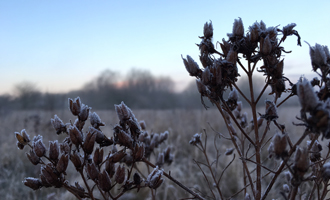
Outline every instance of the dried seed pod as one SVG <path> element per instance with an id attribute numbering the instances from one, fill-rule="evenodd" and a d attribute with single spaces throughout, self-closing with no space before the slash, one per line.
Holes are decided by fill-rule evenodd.
<path id="1" fill-rule="evenodd" d="M 92 164 L 87 164 L 87 172 L 90 178 L 95 181 L 97 180 L 99 175 L 99 171 L 94 163 L 90 163 Z"/>
<path id="2" fill-rule="evenodd" d="M 156 165 L 161 167 L 164 163 L 165 162 L 164 159 L 164 153 L 159 153 L 157 158 Z"/>
<path id="3" fill-rule="evenodd" d="M 36 178 L 30 177 L 26 177 L 28 178 L 25 178 L 23 182 L 25 186 L 29 187 L 34 190 L 38 190 L 39 189 L 43 186 L 41 180 Z"/>
<path id="4" fill-rule="evenodd" d="M 46 152 L 46 148 L 43 142 L 42 143 L 42 139 L 41 139 L 37 140 L 37 141 L 33 143 L 33 147 L 34 151 L 38 157 L 40 157 L 44 156 Z"/>
<path id="5" fill-rule="evenodd" d="M 233 33 L 232 31 L 233 36 L 239 37 L 243 37 L 244 33 L 244 28 L 243 23 L 241 18 L 237 19 L 235 19 L 233 27 Z"/>
<path id="6" fill-rule="evenodd" d="M 313 88 L 309 81 L 305 78 L 301 78 L 297 85 L 297 92 L 299 99 L 300 104 L 303 110 L 308 112 L 312 112 L 318 103 L 318 100 Z"/>
<path id="7" fill-rule="evenodd" d="M 62 132 L 66 132 L 67 130 L 66 131 L 66 126 L 62 121 L 56 114 L 54 117 L 54 119 L 51 119 L 51 123 L 56 131 L 57 134 L 61 134 Z"/>
<path id="8" fill-rule="evenodd" d="M 319 44 L 316 43 L 314 47 L 312 47 L 307 43 L 310 47 L 310 55 L 312 63 L 313 69 L 315 72 L 318 68 L 322 68 L 322 67 L 327 65 L 327 61 L 329 57 L 329 51 L 327 46 L 323 46 Z"/>
<path id="9" fill-rule="evenodd" d="M 20 144 L 24 145 L 29 144 L 27 143 L 31 141 L 30 140 L 29 136 L 26 132 L 24 128 L 21 132 L 22 133 L 15 132 L 15 135 L 17 140 Z"/>
<path id="10" fill-rule="evenodd" d="M 96 165 L 98 165 L 102 163 L 103 159 L 103 149 L 100 150 L 99 148 L 95 148 L 97 149 L 95 150 L 93 160 Z"/>
<path id="11" fill-rule="evenodd" d="M 297 172 L 300 177 L 302 178 L 303 176 L 307 171 L 310 165 L 308 149 L 306 148 L 300 148 L 300 147 L 296 149 L 295 158 L 294 156 L 294 161 L 293 170 Z"/>
<path id="12" fill-rule="evenodd" d="M 103 191 L 108 192 L 111 188 L 111 181 L 109 176 L 107 172 L 107 171 L 104 170 L 102 173 L 99 173 L 98 180 L 98 184 Z"/>
<path id="13" fill-rule="evenodd" d="M 196 79 L 196 82 L 199 93 L 203 96 L 208 96 L 208 95 L 210 92 L 208 88 L 198 79 Z"/>
<path id="14" fill-rule="evenodd" d="M 275 158 L 280 159 L 278 158 L 282 158 L 287 155 L 287 149 L 286 151 L 287 145 L 287 134 L 280 134 L 279 132 L 275 132 L 277 133 L 273 136 L 273 140 L 272 142 L 274 146 L 274 150 Z"/>
<path id="15" fill-rule="evenodd" d="M 148 176 L 147 180 L 146 181 L 147 186 L 153 189 L 157 189 L 162 183 L 165 180 L 162 177 L 163 172 L 156 167 Z"/>
<path id="16" fill-rule="evenodd" d="M 188 72 L 190 76 L 198 76 L 199 72 L 201 71 L 197 63 L 188 55 L 187 54 L 187 59 L 183 58 L 181 54 L 181 56 L 182 58 L 186 69 Z"/>
<path id="17" fill-rule="evenodd" d="M 210 68 L 206 68 L 203 72 L 202 74 L 202 78 L 200 79 L 202 79 L 202 83 L 205 85 L 209 85 L 211 82 L 212 78 L 212 74 L 209 69 Z"/>
<path id="18" fill-rule="evenodd" d="M 164 154 L 164 159 L 165 163 L 170 164 L 173 162 L 174 156 L 174 155 L 170 153 L 171 151 L 171 147 L 168 146 L 163 152 Z"/>
<path id="19" fill-rule="evenodd" d="M 143 120 L 139 122 L 140 126 L 142 130 L 146 130 L 146 125 L 145 120 L 144 122 Z"/>
<path id="20" fill-rule="evenodd" d="M 145 149 L 144 144 L 136 144 L 135 147 L 134 151 L 134 155 L 133 156 L 135 161 L 139 161 L 140 160 L 144 157 L 144 153 Z"/>
<path id="21" fill-rule="evenodd" d="M 204 25 L 203 34 L 206 40 L 207 39 L 211 39 L 213 36 L 213 29 L 212 22 L 208 23 L 206 22 Z"/>
<path id="22" fill-rule="evenodd" d="M 81 155 L 77 152 L 74 151 L 72 155 L 71 153 L 70 159 L 71 161 L 74 165 L 77 170 L 81 170 L 80 169 L 82 165 L 82 160 Z"/>
<path id="23" fill-rule="evenodd" d="M 288 184 L 283 184 L 283 190 L 285 193 L 289 193 L 290 192 L 290 188 Z"/>
<path id="24" fill-rule="evenodd" d="M 226 57 L 226 60 L 231 63 L 235 65 L 238 59 L 238 57 L 237 52 L 231 49 L 228 53 Z"/>
<path id="25" fill-rule="evenodd" d="M 66 171 L 68 165 L 69 155 L 67 154 L 62 154 L 56 166 L 57 171 L 60 173 L 62 173 Z"/>
<path id="26" fill-rule="evenodd" d="M 47 165 L 41 168 L 41 172 L 42 176 L 44 176 L 47 182 L 53 186 L 57 185 L 58 183 L 58 176 L 54 173 L 53 168 L 49 165 Z"/>
<path id="27" fill-rule="evenodd" d="M 229 148 L 231 149 L 226 149 L 225 155 L 230 155 L 234 152 L 235 148 Z"/>
<path id="28" fill-rule="evenodd" d="M 125 178 L 125 169 L 124 165 L 122 166 L 119 165 L 117 168 L 115 176 L 115 180 L 118 184 L 122 184 L 124 182 Z"/>
<path id="29" fill-rule="evenodd" d="M 128 147 L 130 149 L 134 148 L 133 147 L 132 144 L 133 146 L 133 140 L 130 135 L 129 135 L 125 132 L 122 130 L 117 131 L 119 132 L 115 131 L 114 136 L 115 141 L 119 144 L 123 146 Z"/>
<path id="30" fill-rule="evenodd" d="M 196 145 L 200 143 L 201 141 L 201 134 L 196 133 L 193 137 L 189 142 L 189 144 Z"/>
<path id="31" fill-rule="evenodd" d="M 83 150 L 84 150 L 86 154 L 91 154 L 93 151 L 96 135 L 97 134 L 93 134 L 90 132 L 88 132 L 84 141 L 83 146 Z"/>
<path id="32" fill-rule="evenodd" d="M 111 178 L 112 178 L 116 171 L 116 168 L 115 163 L 112 162 L 108 159 L 105 164 L 105 169 L 108 173 L 110 177 Z"/>
<path id="33" fill-rule="evenodd" d="M 69 100 L 69 108 L 73 115 L 78 116 L 81 111 L 81 102 L 80 97 L 75 98 L 73 101 L 70 97 Z"/>
<path id="34" fill-rule="evenodd" d="M 267 35 L 261 42 L 262 46 L 261 44 L 260 52 L 264 55 L 268 55 L 270 54 L 272 50 L 272 46 L 271 41 L 269 37 L 269 35 Z"/>
<path id="35" fill-rule="evenodd" d="M 48 187 L 52 187 L 53 186 L 49 183 L 47 181 L 44 175 L 41 173 L 40 175 L 40 179 L 42 183 L 43 187 L 48 188 Z"/>
<path id="36" fill-rule="evenodd" d="M 66 140 L 64 140 L 63 143 L 60 143 L 60 149 L 61 153 L 66 154 L 70 154 L 71 149 L 69 144 L 68 144 Z"/>
<path id="37" fill-rule="evenodd" d="M 30 161 L 33 165 L 36 165 L 40 163 L 40 158 L 35 154 L 36 153 L 32 150 L 31 149 L 29 153 L 26 153 L 27 156 Z"/>
<path id="38" fill-rule="evenodd" d="M 93 127 L 97 129 L 100 127 L 98 126 L 103 126 L 105 125 L 101 120 L 99 116 L 94 112 L 90 114 L 90 122 Z"/>
<path id="39" fill-rule="evenodd" d="M 50 141 L 49 144 L 49 157 L 51 160 L 56 161 L 58 160 L 59 152 L 59 147 L 57 139 L 56 141 Z"/>
<path id="40" fill-rule="evenodd" d="M 19 148 L 17 149 L 23 150 L 25 145 L 21 144 L 18 140 L 16 143 L 16 146 Z"/>
<path id="41" fill-rule="evenodd" d="M 72 142 L 74 144 L 77 146 L 81 145 L 83 141 L 83 137 L 81 132 L 80 132 L 76 126 L 70 126 L 68 129 L 69 135 Z"/>
<path id="42" fill-rule="evenodd" d="M 123 150 L 116 152 L 110 155 L 109 158 L 108 158 L 110 162 L 116 163 L 120 161 L 126 156 L 126 152 Z"/>
<path id="43" fill-rule="evenodd" d="M 87 120 L 89 115 L 89 111 L 91 108 L 84 104 L 82 104 L 81 109 L 81 110 L 78 116 L 80 121 L 85 121 Z"/>

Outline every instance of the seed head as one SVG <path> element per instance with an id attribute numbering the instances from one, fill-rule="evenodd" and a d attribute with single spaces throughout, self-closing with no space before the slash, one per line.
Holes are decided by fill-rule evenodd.
<path id="1" fill-rule="evenodd" d="M 69 100 L 69 108 L 73 115 L 78 116 L 81 111 L 81 102 L 80 97 L 75 98 L 73 101 L 70 97 Z"/>
<path id="2" fill-rule="evenodd" d="M 87 164 L 87 172 L 90 178 L 95 181 L 96 180 L 97 180 L 99 175 L 99 171 L 95 164 L 95 163 L 92 162 L 91 164 Z"/>
<path id="3" fill-rule="evenodd" d="M 165 180 L 162 177 L 163 172 L 162 171 L 158 169 L 158 165 L 149 175 L 146 181 L 147 186 L 153 189 L 157 189 L 162 183 Z"/>
<path id="4" fill-rule="evenodd" d="M 32 150 L 31 149 L 29 153 L 26 153 L 27 156 L 30 161 L 33 165 L 36 165 L 40 163 L 40 158 L 35 154 L 36 153 Z"/>
<path id="5" fill-rule="evenodd" d="M 200 143 L 201 141 L 201 134 L 196 133 L 193 137 L 189 142 L 189 144 L 196 145 Z"/>
<path id="6" fill-rule="evenodd" d="M 59 152 L 59 147 L 57 139 L 56 141 L 50 141 L 49 144 L 49 157 L 51 160 L 56 161 L 58 160 Z"/>
<path id="7" fill-rule="evenodd" d="M 82 144 L 83 140 L 82 134 L 78 129 L 76 126 L 70 126 L 68 129 L 69 135 L 71 140 L 73 144 L 77 145 L 77 146 Z"/>
<path id="8" fill-rule="evenodd" d="M 243 37 L 244 33 L 244 28 L 243 23 L 241 18 L 237 19 L 235 19 L 233 27 L 233 36 L 242 37 Z"/>
<path id="9" fill-rule="evenodd" d="M 33 143 L 33 149 L 35 153 L 38 157 L 40 157 L 44 156 L 46 152 L 46 148 L 43 142 L 42 141 L 42 136 L 40 140 L 39 138 L 36 142 Z"/>
<path id="10" fill-rule="evenodd" d="M 183 58 L 181 54 L 181 56 L 185 65 L 186 69 L 190 75 L 191 76 L 198 76 L 199 71 L 201 71 L 197 63 L 188 55 L 187 54 L 187 59 Z"/>
<path id="11" fill-rule="evenodd" d="M 66 126 L 62 121 L 56 114 L 54 117 L 54 119 L 51 119 L 51 123 L 56 131 L 57 134 L 59 134 L 63 132 L 66 132 Z"/>
<path id="12" fill-rule="evenodd" d="M 84 104 L 82 104 L 81 109 L 81 111 L 78 116 L 79 116 L 79 120 L 84 121 L 86 121 L 87 120 L 89 115 L 89 111 L 91 108 Z"/>
<path id="13" fill-rule="evenodd" d="M 311 113 L 318 103 L 318 100 L 313 88 L 310 83 L 306 78 L 301 78 L 297 85 L 297 92 L 299 99 L 300 104 L 303 110 Z"/>
<path id="14" fill-rule="evenodd" d="M 261 45 L 261 53 L 264 55 L 269 55 L 271 53 L 272 49 L 272 45 L 268 34 L 263 40 L 262 44 Z"/>
<path id="15" fill-rule="evenodd" d="M 203 32 L 205 39 L 211 39 L 213 36 L 213 29 L 212 22 L 208 23 L 207 22 L 204 24 L 204 28 Z"/>
<path id="16" fill-rule="evenodd" d="M 99 174 L 98 180 L 99 180 L 98 184 L 103 191 L 108 192 L 111 188 L 111 182 L 110 177 L 107 172 L 108 171 L 103 170 L 103 172 Z"/>
<path id="17" fill-rule="evenodd" d="M 105 164 L 105 169 L 108 173 L 110 177 L 111 178 L 112 178 L 116 171 L 115 165 L 116 164 L 112 162 L 108 159 Z"/>
<path id="18" fill-rule="evenodd" d="M 305 173 L 306 173 L 308 169 L 310 164 L 308 150 L 307 148 L 299 148 L 301 147 L 297 148 L 294 159 L 294 163 L 293 167 L 294 171 L 296 171 L 302 178 Z"/>
<path id="19" fill-rule="evenodd" d="M 277 133 L 273 136 L 273 140 L 272 142 L 274 146 L 274 150 L 275 158 L 277 159 L 282 158 L 287 155 L 287 149 L 286 151 L 287 145 L 287 134 L 282 134 L 278 132 L 275 132 Z"/>
<path id="20" fill-rule="evenodd" d="M 69 155 L 67 154 L 62 154 L 56 166 L 57 171 L 60 173 L 62 173 L 66 171 L 68 165 Z"/>
<path id="21" fill-rule="evenodd" d="M 41 180 L 36 178 L 30 177 L 26 178 L 25 178 L 23 182 L 25 186 L 29 187 L 34 190 L 38 190 L 39 189 L 43 186 Z"/>
<path id="22" fill-rule="evenodd" d="M 83 148 L 85 152 L 85 153 L 90 154 L 94 151 L 93 150 L 95 142 L 96 134 L 92 134 L 91 132 L 88 132 L 85 139 L 83 144 Z"/>
<path id="23" fill-rule="evenodd" d="M 104 153 L 103 149 L 96 148 L 96 151 L 95 149 L 93 160 L 96 165 L 98 165 L 102 163 L 103 159 L 103 151 Z"/>
<path id="24" fill-rule="evenodd" d="M 90 122 L 93 127 L 97 129 L 100 127 L 98 126 L 105 126 L 105 125 L 101 120 L 99 116 L 94 112 L 90 115 Z"/>
<path id="25" fill-rule="evenodd" d="M 22 133 L 16 132 L 15 133 L 15 134 L 17 141 L 21 144 L 25 146 L 27 144 L 29 144 L 27 143 L 31 141 L 30 140 L 29 136 L 24 128 L 21 132 Z"/>
<path id="26" fill-rule="evenodd" d="M 120 165 L 117 167 L 117 168 L 115 176 L 115 180 L 118 184 L 122 184 L 124 182 L 125 178 L 125 167 Z"/>
<path id="27" fill-rule="evenodd" d="M 71 162 L 72 162 L 77 170 L 81 170 L 80 169 L 82 165 L 82 158 L 80 154 L 78 152 L 74 151 L 73 154 L 71 154 L 70 158 Z"/>

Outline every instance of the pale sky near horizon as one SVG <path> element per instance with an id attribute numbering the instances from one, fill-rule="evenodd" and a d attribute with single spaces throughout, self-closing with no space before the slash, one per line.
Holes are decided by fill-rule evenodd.
<path id="1" fill-rule="evenodd" d="M 302 74 L 310 77 L 311 71 L 308 45 L 303 41 L 307 41 L 313 46 L 317 43 L 324 45 L 330 45 L 329 28 L 330 16 L 329 12 L 330 2 L 326 0 L 302 1 L 256 1 L 252 0 L 220 1 L 179 1 L 175 0 L 163 1 L 158 0 L 148 1 L 120 1 L 62 0 L 50 1 L 32 0 L 28 1 L 8 0 L 1 0 L 0 8 L 0 94 L 12 94 L 14 85 L 26 81 L 34 82 L 41 91 L 56 92 L 63 92 L 81 88 L 83 84 L 93 79 L 106 69 L 117 71 L 124 76 L 131 68 L 146 69 L 156 76 L 169 76 L 181 87 L 194 78 L 189 77 L 182 62 L 181 55 L 185 56 L 189 54 L 199 63 L 198 55 L 199 51 L 195 44 L 200 42 L 198 36 L 202 36 L 204 23 L 212 19 L 214 30 L 214 42 L 227 38 L 227 33 L 231 33 L 234 20 L 241 16 L 246 31 L 255 21 L 263 20 L 267 26 L 284 26 L 293 22 L 297 24 L 295 28 L 301 36 L 302 40 L 302 47 L 297 47 L 297 37 L 289 37 L 284 44 L 287 49 L 294 52 L 285 56 L 285 74 L 296 79 Z"/>

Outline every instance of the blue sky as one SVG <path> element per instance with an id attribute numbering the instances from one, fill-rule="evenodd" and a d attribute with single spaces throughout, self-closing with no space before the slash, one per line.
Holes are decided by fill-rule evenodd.
<path id="1" fill-rule="evenodd" d="M 329 32 L 330 16 L 329 12 L 330 1 L 268 1 L 211 1 L 162 1 L 158 0 L 148 1 L 131 1 L 81 0 L 31 1 L 2 0 L 0 4 L 0 94 L 12 93 L 15 84 L 25 81 L 36 83 L 37 87 L 43 91 L 54 92 L 63 92 L 80 88 L 85 83 L 93 79 L 106 69 L 117 71 L 123 75 L 132 68 L 147 69 L 157 76 L 170 76 L 181 88 L 191 79 L 186 72 L 180 55 L 190 54 L 197 62 L 198 58 L 198 49 L 195 44 L 200 42 L 199 37 L 203 32 L 203 26 L 206 21 L 212 20 L 214 28 L 214 42 L 219 41 L 232 31 L 233 20 L 241 16 L 246 29 L 256 21 L 263 20 L 267 26 L 284 26 L 293 22 L 297 24 L 296 28 L 304 41 L 308 41 L 313 46 L 317 43 L 324 45 L 330 45 Z M 311 72 L 308 44 L 303 43 L 301 47 L 296 47 L 296 37 L 289 37 L 284 44 L 287 50 L 294 51 L 285 57 L 285 74 L 289 77 L 299 78 L 299 74 L 304 74 L 308 77 Z"/>

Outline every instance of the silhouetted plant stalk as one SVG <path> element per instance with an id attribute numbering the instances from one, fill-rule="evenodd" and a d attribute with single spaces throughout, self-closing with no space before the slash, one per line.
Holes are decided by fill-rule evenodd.
<path id="1" fill-rule="evenodd" d="M 330 175 L 329 152 L 323 157 L 321 156 L 322 146 L 318 141 L 319 137 L 329 139 L 330 135 L 330 78 L 329 74 L 330 68 L 330 54 L 327 46 L 317 44 L 313 47 L 310 46 L 310 53 L 313 69 L 321 79 L 315 78 L 310 82 L 302 76 L 295 85 L 283 74 L 284 64 L 283 53 L 290 53 L 281 46 L 288 36 L 294 35 L 298 38 L 297 44 L 301 46 L 300 37 L 298 33 L 294 28 L 296 24 L 289 24 L 281 29 L 277 27 L 267 27 L 263 21 L 254 23 L 245 33 L 242 20 L 238 18 L 234 22 L 232 33 L 228 34 L 229 39 L 219 42 L 222 52 L 215 50 L 213 43 L 213 27 L 212 22 L 204 24 L 202 40 L 198 45 L 200 52 L 200 59 L 203 69 L 189 56 L 182 58 L 189 75 L 196 77 L 197 88 L 201 95 L 202 104 L 207 108 L 202 97 L 207 97 L 211 103 L 217 107 L 227 127 L 229 137 L 219 133 L 220 137 L 231 141 L 234 148 L 224 154 L 229 155 L 236 151 L 241 160 L 244 175 L 242 180 L 244 187 L 234 194 L 230 194 L 231 199 L 244 191 L 243 197 L 247 200 L 252 198 L 257 200 L 283 197 L 284 198 L 293 200 L 304 195 L 309 199 L 322 199 L 326 198 Z M 220 169 L 222 175 L 229 165 L 222 169 L 215 168 L 209 163 L 210 157 L 206 151 L 206 142 L 207 138 L 205 133 L 205 145 L 201 134 L 196 134 L 190 142 L 193 145 L 203 152 L 206 163 L 194 161 L 202 172 L 207 183 L 213 199 L 225 199 L 224 192 L 225 187 L 217 182 L 215 175 Z M 276 110 L 290 98 L 297 95 L 298 96 L 301 108 L 298 126 L 304 126 L 305 130 L 296 142 L 292 142 L 291 135 L 281 123 Z M 242 68 L 244 74 L 248 77 L 249 89 L 249 94 L 245 94 L 236 84 L 239 76 L 238 67 Z M 255 91 L 253 80 L 255 73 L 262 73 L 265 77 L 265 85 L 258 95 L 254 97 Z M 270 85 L 271 91 L 265 104 L 265 114 L 257 113 L 257 104 Z M 242 113 L 242 102 L 238 102 L 238 95 L 242 96 L 248 104 L 252 117 L 251 126 L 247 122 L 247 113 Z M 284 184 L 282 189 L 274 188 L 274 184 L 280 175 L 286 173 L 289 177 Z M 262 160 L 283 160 L 273 169 L 267 167 Z M 215 158 L 215 164 L 220 158 L 216 144 L 214 144 Z M 277 190 L 278 196 L 274 197 L 268 197 L 271 190 Z M 288 93 L 287 97 L 278 104 L 278 100 L 284 93 Z M 231 90 L 227 99 L 223 95 L 227 89 Z M 264 120 L 266 124 L 264 131 L 259 130 Z M 263 157 L 263 151 L 268 151 L 268 158 Z M 301 144 L 308 135 L 307 145 Z M 272 175 L 269 182 L 263 178 Z M 319 87 L 316 93 L 313 87 Z M 307 183 L 314 186 L 308 188 Z M 256 65 L 262 60 L 262 65 Z M 304 191 L 300 188 L 305 185 Z M 267 144 L 269 149 L 264 149 Z M 206 170 L 201 166 L 206 166 Z M 269 139 L 265 139 L 268 135 Z"/>

